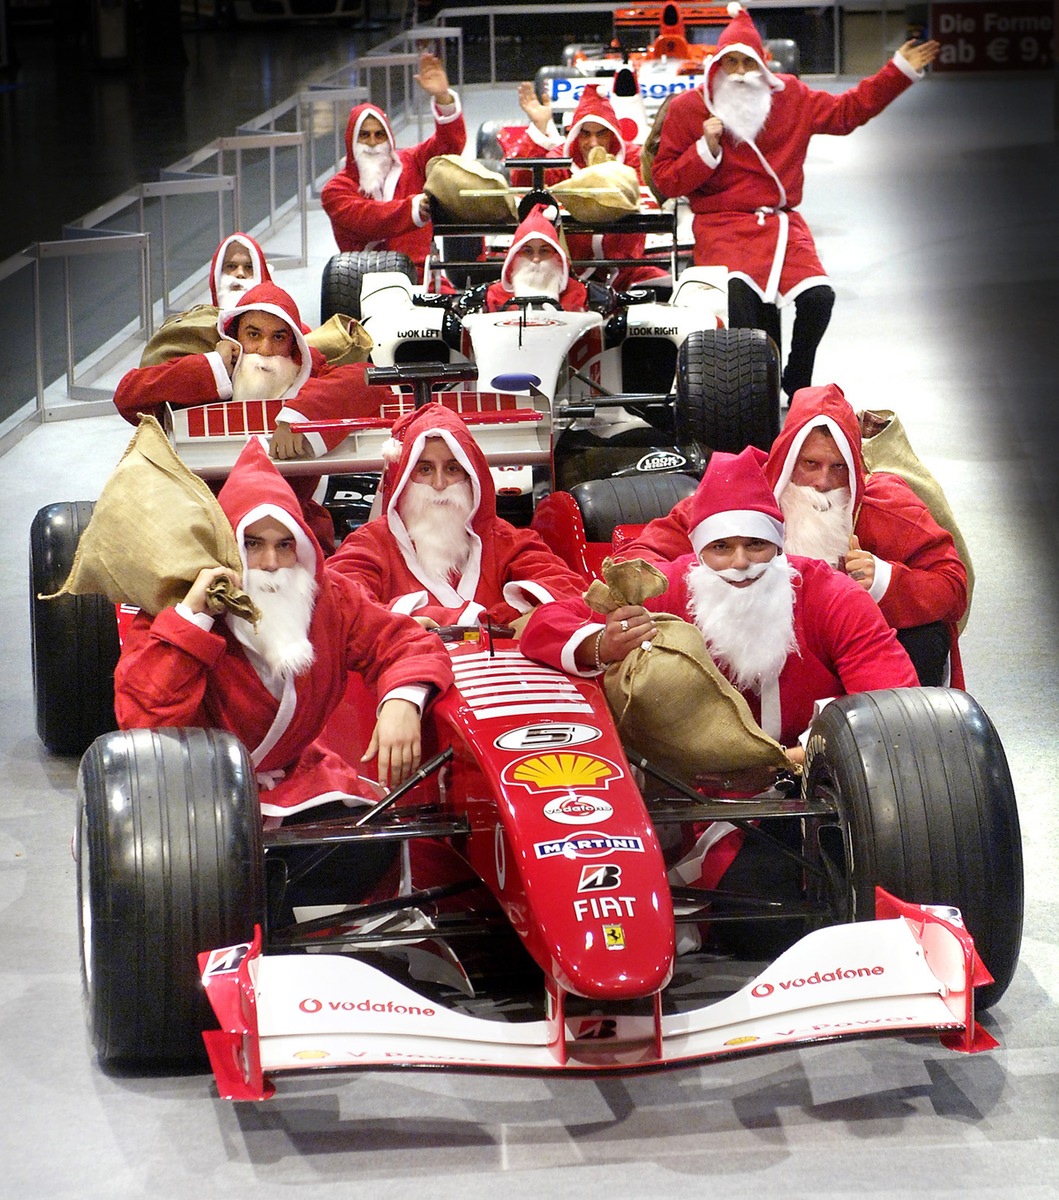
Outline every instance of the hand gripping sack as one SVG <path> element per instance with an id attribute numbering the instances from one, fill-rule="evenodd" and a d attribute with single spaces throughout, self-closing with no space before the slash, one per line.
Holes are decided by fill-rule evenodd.
<path id="1" fill-rule="evenodd" d="M 791 765 L 780 745 L 759 729 L 744 699 L 723 676 L 707 652 L 702 635 L 696 627 L 670 614 L 654 613 L 657 633 L 649 649 L 638 648 L 623 660 L 606 668 L 604 688 L 624 745 L 654 763 L 690 780 L 701 774 L 726 774 L 763 768 L 788 771 Z M 586 603 L 597 612 L 607 613 L 625 604 L 638 604 L 665 591 L 666 581 L 660 571 L 640 559 L 616 564 L 608 557 L 601 568 L 606 583 L 595 581 L 585 594 Z"/>
<path id="2" fill-rule="evenodd" d="M 234 530 L 208 486 L 180 460 L 155 418 L 145 415 L 96 503 L 88 526 L 80 538 L 69 577 L 59 591 L 45 600 L 68 594 L 100 593 L 115 603 L 131 603 L 152 616 L 182 600 L 202 568 L 226 565 L 242 575 L 242 564 Z M 211 612 L 227 610 L 256 622 L 258 614 L 248 596 L 225 580 L 211 589 Z"/>

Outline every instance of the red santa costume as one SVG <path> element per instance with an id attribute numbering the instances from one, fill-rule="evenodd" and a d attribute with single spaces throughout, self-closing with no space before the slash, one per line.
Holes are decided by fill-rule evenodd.
<path id="1" fill-rule="evenodd" d="M 220 304 L 219 294 L 225 290 L 224 283 L 223 266 L 229 249 L 233 244 L 237 244 L 246 250 L 251 260 L 252 275 L 241 282 L 243 291 L 247 291 L 261 283 L 272 282 L 272 277 L 261 246 L 249 234 L 238 232 L 225 238 L 218 246 L 211 260 L 210 273 L 210 281 L 211 302 L 216 307 L 225 307 Z"/>
<path id="2" fill-rule="evenodd" d="M 887 622 L 898 631 L 943 621 L 950 635 L 949 684 L 960 689 L 965 683 L 959 654 L 957 625 L 967 605 L 967 574 L 950 533 L 937 524 L 924 502 L 897 475 L 881 472 L 866 474 L 862 456 L 860 427 L 856 414 L 836 384 L 798 390 L 793 399 L 788 416 L 764 463 L 764 472 L 778 500 L 789 482 L 802 445 L 812 429 L 823 424 L 831 433 L 848 466 L 853 506 L 853 529 L 862 549 L 875 556 L 875 576 L 869 595 L 876 601 Z M 650 522 L 638 537 L 622 545 L 614 554 L 620 559 L 641 558 L 660 564 L 688 553 L 693 496 L 678 503 L 668 516 Z"/>
<path id="3" fill-rule="evenodd" d="M 587 166 L 577 138 L 586 120 L 601 125 L 611 134 L 610 153 L 616 161 L 631 167 L 642 183 L 639 146 L 622 138 L 621 123 L 610 101 L 599 94 L 596 84 L 588 84 L 584 88 L 564 139 L 557 133 L 546 135 L 531 123 L 510 157 L 552 157 L 573 159 L 574 172 L 562 167 L 545 171 L 544 187 L 551 187 Z M 646 235 L 625 233 L 572 233 L 568 236 L 569 256 L 576 261 L 608 258 L 644 258 Z M 598 267 L 577 268 L 576 274 L 583 282 L 595 278 L 620 290 L 639 285 L 671 283 L 669 273 L 653 265 L 612 268 L 604 277 Z M 521 187 L 530 183 L 530 172 L 512 171 L 512 183 Z"/>
<path id="4" fill-rule="evenodd" d="M 501 311 L 511 300 L 515 293 L 513 270 L 517 264 L 519 251 L 531 238 L 541 239 L 553 247 L 562 260 L 562 271 L 557 299 L 563 309 L 567 311 L 584 311 L 587 301 L 587 289 L 580 281 L 570 278 L 569 258 L 554 225 L 545 217 L 542 206 L 535 206 L 518 227 L 511 245 L 505 258 L 500 281 L 490 285 L 487 291 L 485 304 L 486 310 L 492 312 Z"/>
<path id="5" fill-rule="evenodd" d="M 434 402 L 401 419 L 393 428 L 395 456 L 382 474 L 382 514 L 351 533 L 328 562 L 329 573 L 357 581 L 373 599 L 397 612 L 430 618 L 440 624 L 491 622 L 503 624 L 549 600 L 579 596 L 587 585 L 532 530 L 515 527 L 496 515 L 495 489 L 485 456 L 458 415 Z M 411 479 L 429 438 L 441 438 L 469 477 L 472 499 L 465 526 L 470 536 L 470 554 L 457 578 L 432 576 L 420 559 L 397 508 L 405 488 L 413 485 Z"/>
<path id="6" fill-rule="evenodd" d="M 769 563 L 790 564 L 792 571 L 793 643 L 777 674 L 763 675 L 758 686 L 740 688 L 758 724 L 784 746 L 793 746 L 809 726 L 816 702 L 844 694 L 918 684 L 911 662 L 871 598 L 857 584 L 819 560 L 782 556 L 783 516 L 752 447 L 737 456 L 715 451 L 699 486 L 690 499 L 689 532 L 693 552 L 659 566 L 667 578 L 668 590 L 644 605 L 654 611 L 671 613 L 694 625 L 692 579 L 703 546 L 726 537 L 757 538 L 772 542 L 782 551 Z M 598 617 L 581 601 L 558 603 L 536 611 L 523 633 L 522 650 L 527 656 L 565 668 L 577 644 L 600 628 Z M 722 659 L 718 665 L 734 683 L 735 673 Z"/>
<path id="7" fill-rule="evenodd" d="M 813 89 L 794 76 L 773 74 L 765 64 L 762 40 L 745 10 L 740 10 L 719 37 L 717 53 L 707 60 L 703 86 L 674 96 L 669 105 L 652 169 L 653 184 L 668 197 L 686 196 L 694 214 L 695 264 L 724 264 L 767 302 L 787 303 L 807 288 L 827 281 L 806 222 L 796 210 L 802 199 L 805 160 L 810 138 L 816 134 L 845 135 L 869 121 L 921 76 L 899 55 L 855 87 L 838 95 Z M 734 51 L 755 59 L 772 93 L 767 120 L 752 141 L 736 139 L 726 128 L 716 157 L 710 151 L 703 132 L 723 54 Z"/>
<path id="8" fill-rule="evenodd" d="M 418 215 L 418 202 L 424 188 L 427 164 L 435 156 L 462 153 L 466 142 L 466 131 L 458 94 L 450 89 L 454 104 L 443 107 L 433 103 L 435 130 L 432 136 L 410 148 L 398 148 L 387 116 L 377 105 L 366 103 L 355 107 L 350 111 L 345 134 L 346 166 L 325 184 L 321 192 L 321 203 L 329 218 L 338 248 L 341 252 L 383 249 L 406 254 L 421 272 L 431 248 L 433 229 L 431 221 L 421 222 Z M 393 166 L 381 185 L 381 196 L 366 195 L 361 191 L 360 176 L 354 151 L 362 123 L 369 116 L 375 117 L 383 126 L 393 155 Z"/>
<path id="9" fill-rule="evenodd" d="M 377 795 L 358 775 L 357 768 L 317 742 L 327 719 L 345 694 L 348 672 L 356 670 L 383 700 L 399 689 L 446 689 L 452 678 L 448 657 L 439 641 L 410 620 L 384 611 L 347 580 L 327 576 L 320 546 L 302 519 L 297 499 L 256 440 L 248 443 L 218 497 L 242 547 L 245 527 L 268 515 L 290 529 L 296 541 L 298 563 L 312 573 L 318 587 L 308 633 L 314 652 L 312 664 L 301 673 L 267 683 L 230 626 L 240 618 L 214 618 L 175 606 L 152 618 L 139 613 L 128 632 L 115 674 L 115 709 L 120 728 L 197 726 L 228 729 L 248 747 L 262 789 L 261 806 L 265 817 L 280 817 L 339 798 Z"/>

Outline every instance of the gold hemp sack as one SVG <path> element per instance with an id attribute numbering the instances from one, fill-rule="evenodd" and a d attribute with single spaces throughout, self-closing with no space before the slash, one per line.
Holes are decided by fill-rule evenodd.
<path id="1" fill-rule="evenodd" d="M 336 313 L 326 322 L 306 334 L 308 344 L 323 354 L 329 366 L 335 367 L 351 363 L 367 362 L 373 345 L 373 338 L 356 319 Z"/>
<path id="2" fill-rule="evenodd" d="M 229 566 L 242 575 L 242 565 L 234 530 L 208 486 L 182 463 L 155 418 L 145 415 L 96 503 L 89 524 L 79 541 L 69 578 L 54 596 L 99 593 L 114 602 L 134 604 L 152 616 L 182 600 L 203 567 Z M 254 621 L 258 619 L 248 596 L 236 589 L 224 589 L 232 598 L 218 601 L 225 607 Z"/>
<path id="3" fill-rule="evenodd" d="M 178 357 L 194 354 L 205 354 L 214 350 L 221 339 L 217 324 L 219 309 L 211 305 L 199 305 L 166 320 L 146 344 L 140 360 L 140 367 L 156 366 Z M 335 314 L 327 322 L 306 334 L 308 344 L 322 353 L 330 367 L 367 361 L 373 345 L 371 337 L 358 321 L 341 314 Z"/>
<path id="4" fill-rule="evenodd" d="M 660 766 L 689 779 L 701 774 L 724 774 L 756 768 L 790 769 L 790 764 L 781 746 L 759 728 L 742 696 L 730 685 L 708 655 L 701 633 L 693 626 L 670 614 L 654 613 L 657 632 L 649 650 L 637 649 L 623 660 L 608 667 L 604 677 L 604 688 L 624 745 Z M 665 590 L 665 577 L 655 568 L 639 559 L 615 565 L 608 557 L 601 568 L 606 583 L 594 582 L 585 594 L 585 600 L 596 612 L 607 613 L 624 604 L 639 604 Z"/>
<path id="5" fill-rule="evenodd" d="M 640 210 L 639 182 L 635 170 L 608 157 L 601 147 L 595 147 L 590 153 L 589 165 L 549 189 L 575 220 L 591 223 L 609 223 Z"/>
<path id="6" fill-rule="evenodd" d="M 974 571 L 969 551 L 940 483 L 918 457 L 911 446 L 900 418 L 892 410 L 868 410 L 860 414 L 862 434 L 862 454 L 866 470 L 895 474 L 904 480 L 927 507 L 936 522 L 953 536 L 956 550 L 967 571 L 967 608 L 957 625 L 961 632 L 964 628 L 969 616 L 974 585 Z"/>
<path id="7" fill-rule="evenodd" d="M 514 220 L 517 212 L 517 201 L 509 183 L 500 173 L 490 170 L 474 160 L 465 159 L 457 155 L 434 156 L 428 163 L 424 191 L 432 197 L 450 220 L 458 222 L 493 222 L 506 223 Z"/>

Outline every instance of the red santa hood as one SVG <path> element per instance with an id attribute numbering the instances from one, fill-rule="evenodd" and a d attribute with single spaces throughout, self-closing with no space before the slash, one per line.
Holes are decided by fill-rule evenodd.
<path id="1" fill-rule="evenodd" d="M 233 242 L 243 246 L 250 256 L 254 273 L 252 279 L 247 282 L 247 290 L 264 282 L 272 282 L 272 278 L 261 247 L 250 235 L 240 232 L 228 236 L 222 241 L 215 252 L 211 261 L 210 284 L 212 303 L 218 306 L 218 289 L 226 253 Z"/>
<path id="2" fill-rule="evenodd" d="M 218 314 L 218 328 L 222 335 L 230 338 L 234 337 L 234 322 L 238 317 L 251 310 L 267 312 L 284 320 L 294 333 L 295 347 L 293 357 L 300 369 L 294 382 L 279 399 L 288 399 L 294 397 L 312 373 L 312 353 L 306 339 L 297 305 L 289 294 L 270 281 L 258 285 L 244 293 L 235 307 L 223 310 Z"/>
<path id="3" fill-rule="evenodd" d="M 578 145 L 578 134 L 582 125 L 588 120 L 603 125 L 613 134 L 616 145 L 615 159 L 619 162 L 623 162 L 625 157 L 625 146 L 621 131 L 621 124 L 610 101 L 598 93 L 597 85 L 591 84 L 584 87 L 578 105 L 574 111 L 564 145 L 565 154 L 572 159 L 577 167 L 583 168 L 586 164 Z"/>
<path id="4" fill-rule="evenodd" d="M 346 159 L 345 171 L 359 185 L 359 171 L 356 165 L 354 150 L 361 127 L 366 117 L 373 116 L 382 124 L 394 156 L 395 163 L 397 162 L 395 137 L 390 123 L 384 111 L 373 103 L 365 103 L 351 108 L 345 133 Z"/>
<path id="5" fill-rule="evenodd" d="M 554 247 L 562 259 L 563 269 L 559 289 L 560 296 L 569 282 L 569 257 L 555 227 L 544 215 L 544 206 L 536 205 L 517 228 L 511 245 L 505 258 L 501 276 L 501 282 L 506 290 L 513 293 L 514 289 L 511 274 L 518 252 L 530 239 L 537 238 L 544 240 Z"/>
<path id="6" fill-rule="evenodd" d="M 397 504 L 422 454 L 428 437 L 441 437 L 454 457 L 468 473 L 472 491 L 472 506 L 466 525 L 472 537 L 472 551 L 457 592 L 466 599 L 473 599 L 481 570 L 482 541 L 491 535 L 496 516 L 495 488 L 486 458 L 466 425 L 458 415 L 439 403 L 430 403 L 400 419 L 393 427 L 391 441 L 382 452 L 388 461 L 382 478 L 382 511 L 409 569 L 435 592 L 437 581 L 426 577 L 415 553 L 406 528 L 397 511 Z"/>
<path id="7" fill-rule="evenodd" d="M 756 60 L 767 83 L 773 91 L 783 90 L 786 84 L 766 66 L 764 44 L 748 12 L 740 4 L 733 2 L 728 5 L 728 12 L 732 18 L 718 39 L 716 53 L 707 60 L 705 72 L 706 78 L 704 86 L 707 96 L 711 94 L 714 75 L 722 56 L 727 52 L 739 52 Z"/>
<path id="8" fill-rule="evenodd" d="M 794 394 L 784 427 L 772 445 L 765 466 L 765 473 L 776 497 L 780 496 L 789 481 L 803 443 L 814 427 L 825 426 L 832 435 L 847 465 L 853 493 L 853 510 L 855 514 L 863 498 L 865 473 L 862 454 L 860 425 L 856 414 L 837 384 L 798 389 Z"/>
<path id="9" fill-rule="evenodd" d="M 298 563 L 312 573 L 318 584 L 323 576 L 324 556 L 317 540 L 304 520 L 300 503 L 291 488 L 270 459 L 260 439 L 252 438 L 243 449 L 218 495 L 218 501 L 235 532 L 245 570 L 246 563 L 242 540 L 246 526 L 266 516 L 273 517 L 288 529 L 295 538 Z"/>
<path id="10" fill-rule="evenodd" d="M 729 537 L 759 538 L 775 543 L 782 551 L 784 532 L 784 517 L 762 469 L 764 454 L 755 447 L 748 447 L 737 455 L 717 451 L 711 455 L 702 479 L 692 498 L 689 514 L 689 538 L 696 555 L 713 540 Z"/>

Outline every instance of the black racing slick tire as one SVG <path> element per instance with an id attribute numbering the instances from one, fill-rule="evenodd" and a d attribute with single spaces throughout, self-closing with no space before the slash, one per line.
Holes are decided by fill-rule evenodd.
<path id="1" fill-rule="evenodd" d="M 678 350 L 675 423 L 677 442 L 696 441 L 712 449 L 737 453 L 750 444 L 768 450 L 780 429 L 780 357 L 774 342 L 761 329 L 703 329 L 690 333 Z"/>
<path id="2" fill-rule="evenodd" d="M 264 924 L 264 874 L 260 811 L 253 769 L 244 747 L 229 733 L 197 729 L 138 729 L 99 737 L 82 759 L 78 778 L 80 809 L 76 837 L 82 981 L 88 1030 L 101 1062 L 141 1068 L 175 1062 L 205 1064 L 202 1030 L 217 1027 L 199 977 L 198 952 L 251 941 L 255 923 Z"/>
<path id="3" fill-rule="evenodd" d="M 658 517 L 667 515 L 678 501 L 694 493 L 698 482 L 693 476 L 676 473 L 662 473 L 655 475 L 629 476 L 585 481 L 569 489 L 581 511 L 586 541 L 611 543 L 615 527 L 624 524 L 645 524 Z"/>
<path id="4" fill-rule="evenodd" d="M 807 852 L 830 876 L 830 896 L 836 921 L 873 920 L 876 884 L 905 902 L 957 906 L 994 983 L 978 988 L 975 1006 L 984 1010 L 998 1001 L 1011 981 L 1019 959 L 1024 906 L 1022 849 L 1016 801 L 1006 758 L 994 726 L 976 701 L 965 692 L 942 688 L 915 688 L 878 691 L 840 697 L 827 705 L 811 726 L 803 776 L 805 795 L 834 805 L 835 821 L 809 822 Z"/>
<path id="5" fill-rule="evenodd" d="M 337 313 L 361 320 L 361 291 L 364 275 L 375 272 L 402 272 L 413 284 L 418 279 L 415 266 L 407 255 L 391 251 L 355 251 L 336 254 L 330 258 L 324 269 L 321 282 L 321 325 Z"/>
<path id="6" fill-rule="evenodd" d="M 39 597 L 56 593 L 69 577 L 80 537 L 90 521 L 94 506 L 93 501 L 55 503 L 39 510 L 30 527 L 30 600 L 32 675 L 38 737 L 52 754 L 81 755 L 98 735 L 115 729 L 113 676 L 119 653 L 118 624 L 114 605 L 106 597 L 93 594 L 44 600 Z"/>

